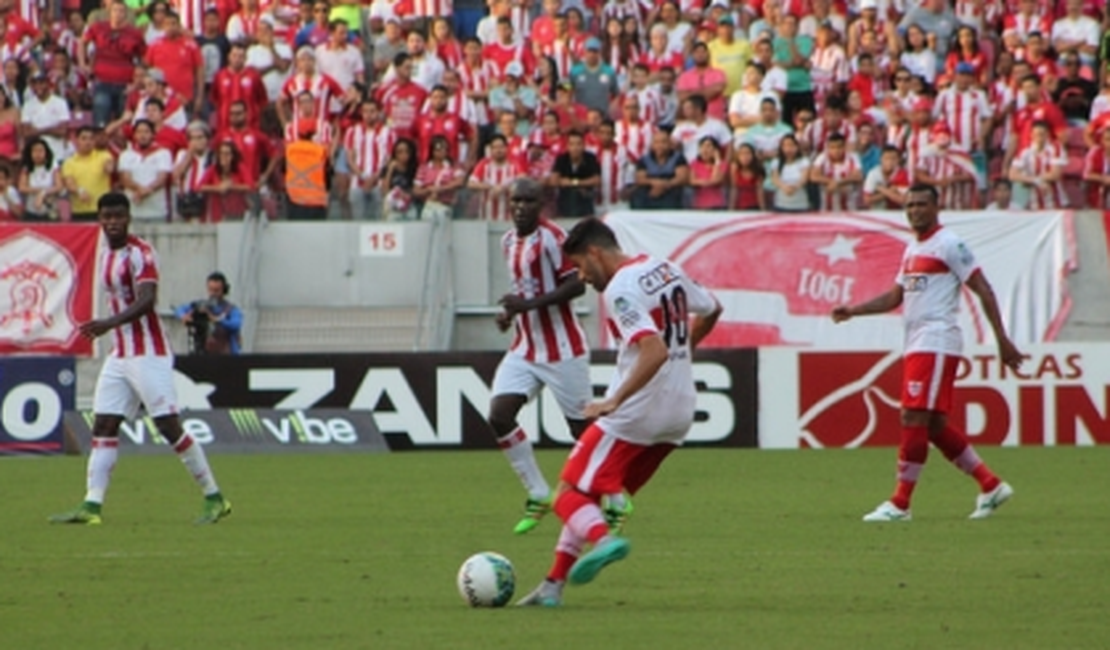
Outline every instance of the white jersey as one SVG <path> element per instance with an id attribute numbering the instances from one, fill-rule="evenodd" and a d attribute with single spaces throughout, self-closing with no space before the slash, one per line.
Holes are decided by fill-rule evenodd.
<path id="1" fill-rule="evenodd" d="M 716 310 L 717 302 L 708 291 L 687 277 L 680 267 L 670 262 L 642 255 L 629 261 L 611 279 L 602 296 L 610 334 L 619 341 L 617 366 L 606 395 L 612 396 L 627 378 L 637 359 L 640 349 L 633 344 L 648 336 L 657 335 L 668 348 L 669 357 L 647 384 L 631 396 L 612 413 L 601 418 L 596 424 L 608 434 L 635 444 L 682 443 L 692 423 L 695 414 L 696 392 L 692 370 L 690 339 L 690 314 L 707 315 Z"/>
<path id="2" fill-rule="evenodd" d="M 951 230 L 938 228 L 924 238 L 911 242 L 906 248 L 896 281 L 904 290 L 903 313 L 905 328 L 905 353 L 924 352 L 939 352 L 959 356 L 963 346 L 962 334 L 957 321 L 962 286 L 979 268 L 973 254 L 959 237 Z"/>
<path id="3" fill-rule="evenodd" d="M 575 267 L 563 254 L 562 245 L 567 235 L 556 223 L 542 218 L 536 231 L 520 238 L 515 230 L 508 230 L 502 239 L 502 253 L 507 263 L 511 285 L 511 292 L 525 299 L 531 299 L 554 291 L 563 278 L 576 273 Z M 514 336 L 510 351 L 531 362 L 542 363 L 553 363 L 588 354 L 588 348 L 584 332 L 570 303 L 563 303 L 518 314 L 513 320 Z"/>
<path id="4" fill-rule="evenodd" d="M 126 245 L 119 249 L 103 248 L 99 267 L 102 274 L 101 282 L 107 296 L 112 317 L 118 315 L 129 309 L 138 297 L 138 285 L 149 282 L 157 284 L 159 280 L 157 257 L 150 244 L 132 234 L 127 240 Z M 173 355 L 170 343 L 158 315 L 152 310 L 136 320 L 116 328 L 109 334 L 113 341 L 112 357 L 166 356 Z"/>

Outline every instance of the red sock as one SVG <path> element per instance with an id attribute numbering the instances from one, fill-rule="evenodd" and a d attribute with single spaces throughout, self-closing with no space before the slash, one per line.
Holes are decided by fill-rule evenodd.
<path id="1" fill-rule="evenodd" d="M 574 489 L 570 489 L 562 493 L 555 501 L 554 510 L 563 521 L 577 536 L 590 542 L 595 543 L 608 534 L 608 526 L 599 505 L 599 498 L 587 495 Z"/>
<path id="2" fill-rule="evenodd" d="M 556 551 L 554 562 L 546 578 L 552 581 L 565 581 L 571 568 L 577 560 L 578 556 L 562 551 Z"/>
<path id="3" fill-rule="evenodd" d="M 911 497 L 920 473 L 926 461 L 928 452 L 928 431 L 926 427 L 920 426 L 903 427 L 899 451 L 899 457 L 896 490 L 890 501 L 901 510 L 909 510 Z"/>
<path id="4" fill-rule="evenodd" d="M 974 478 L 978 482 L 982 492 L 988 492 L 994 489 L 1000 483 L 1000 479 L 986 466 L 970 444 L 965 434 L 949 426 L 934 438 L 933 443 L 947 458 L 961 470 Z"/>

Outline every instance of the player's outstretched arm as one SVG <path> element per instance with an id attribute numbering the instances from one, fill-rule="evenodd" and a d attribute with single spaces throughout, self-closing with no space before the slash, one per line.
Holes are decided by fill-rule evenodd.
<path id="1" fill-rule="evenodd" d="M 991 286 L 981 271 L 977 270 L 968 278 L 966 285 L 977 295 L 994 333 L 999 347 L 999 353 L 1003 363 L 1010 367 L 1015 369 L 1019 368 L 1023 360 L 1023 356 L 1006 334 L 1002 321 L 996 297 Z"/>
<path id="2" fill-rule="evenodd" d="M 610 414 L 614 411 L 626 400 L 647 385 L 667 360 L 670 353 L 659 334 L 648 334 L 630 345 L 638 347 L 636 360 L 625 379 L 615 393 L 605 400 L 587 405 L 584 414 L 586 418 L 591 419 Z"/>
<path id="3" fill-rule="evenodd" d="M 717 323 L 723 311 L 723 309 L 719 302 L 715 302 L 715 308 L 709 314 L 703 315 L 697 314 L 692 321 L 690 343 L 692 350 L 697 348 L 701 341 L 710 333 Z"/>
<path id="4" fill-rule="evenodd" d="M 865 303 L 854 305 L 841 305 L 834 308 L 831 315 L 834 322 L 838 323 L 851 319 L 852 317 L 884 313 L 897 309 L 903 303 L 903 287 L 899 284 L 895 284 L 889 291 Z"/>
<path id="5" fill-rule="evenodd" d="M 584 294 L 586 285 L 575 275 L 566 275 L 559 283 L 555 289 L 547 293 L 539 295 L 531 299 L 527 299 L 515 294 L 507 294 L 501 298 L 500 303 L 509 315 L 542 309 L 549 306 L 566 303 Z"/>
<path id="6" fill-rule="evenodd" d="M 157 282 L 141 282 L 136 289 L 136 300 L 126 309 L 117 315 L 110 318 L 89 321 L 80 325 L 79 329 L 86 338 L 93 339 L 111 330 L 139 319 L 154 309 L 157 301 Z"/>

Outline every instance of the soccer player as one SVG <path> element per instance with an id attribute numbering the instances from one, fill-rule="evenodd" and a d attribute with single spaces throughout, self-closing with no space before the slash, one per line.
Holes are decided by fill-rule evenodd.
<path id="1" fill-rule="evenodd" d="M 528 492 L 524 516 L 513 530 L 517 534 L 529 533 L 552 508 L 551 490 L 536 461 L 531 442 L 516 420 L 519 410 L 545 385 L 551 388 L 575 438 L 587 427 L 583 410 L 592 398 L 592 387 L 589 377 L 589 349 L 583 329 L 573 311 L 571 301 L 584 293 L 584 287 L 561 249 L 566 234 L 559 226 L 541 216 L 543 187 L 528 177 L 513 182 L 509 190 L 510 215 L 515 227 L 502 238 L 502 250 L 510 275 L 512 290 L 500 299 L 502 310 L 495 319 L 500 331 L 514 330 L 513 343 L 496 371 L 488 420 L 500 446 Z"/>
<path id="2" fill-rule="evenodd" d="M 951 403 L 954 380 L 962 349 L 962 334 L 957 322 L 961 291 L 964 284 L 977 295 L 997 341 L 1001 362 L 1016 370 L 1022 364 L 1022 355 L 1005 333 L 995 295 L 969 248 L 955 234 L 938 223 L 938 192 L 932 185 L 916 184 L 909 189 L 906 204 L 907 219 L 917 238 L 907 246 L 893 289 L 865 303 L 834 307 L 832 321 L 839 323 L 858 316 L 890 312 L 903 305 L 906 333 L 903 365 L 902 428 L 896 487 L 893 496 L 862 519 L 868 522 L 910 521 L 910 499 L 927 457 L 930 441 L 946 458 L 977 481 L 981 490 L 970 519 L 986 519 L 1013 495 L 1012 487 L 998 478 L 979 457 L 964 433 L 948 425 L 947 413 Z"/>
<path id="3" fill-rule="evenodd" d="M 87 492 L 83 503 L 72 511 L 50 517 L 52 523 L 101 524 L 101 508 L 118 455 L 118 432 L 123 419 L 136 416 L 140 402 L 152 418 L 161 435 L 173 448 L 204 494 L 203 510 L 197 524 L 214 524 L 231 513 L 231 504 L 221 494 L 203 449 L 190 434 L 184 433 L 177 412 L 173 373 L 173 356 L 168 337 L 155 310 L 159 277 L 157 257 L 149 243 L 128 233 L 131 220 L 129 199 L 123 193 L 109 192 L 98 200 L 98 217 L 108 244 L 99 265 L 111 308 L 110 318 L 87 321 L 80 325 L 81 334 L 90 340 L 111 332 L 114 348 L 102 367 L 95 391 L 92 448 L 87 465 Z"/>
<path id="4" fill-rule="evenodd" d="M 672 263 L 643 255 L 632 257 L 622 252 L 612 231 L 601 221 L 590 217 L 576 224 L 563 245 L 563 252 L 577 268 L 579 277 L 601 293 L 608 316 L 607 326 L 620 341 L 615 374 L 603 401 L 590 403 L 584 414 L 597 420 L 586 429 L 564 465 L 553 509 L 565 523 L 556 546 L 554 563 L 545 580 L 517 605 L 559 606 L 565 583 L 582 584 L 592 581 L 603 567 L 628 555 L 629 541 L 610 532 L 599 505 L 602 496 L 623 489 L 634 496 L 648 481 L 666 457 L 683 441 L 694 420 L 696 397 L 691 358 L 692 350 L 711 332 L 723 310 L 717 300 Z M 586 543 L 594 544 L 591 551 L 579 556 Z"/>

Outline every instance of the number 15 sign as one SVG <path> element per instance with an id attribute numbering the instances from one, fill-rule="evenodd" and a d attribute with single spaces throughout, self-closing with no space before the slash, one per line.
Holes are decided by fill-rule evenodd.
<path id="1" fill-rule="evenodd" d="M 403 227 L 399 224 L 368 224 L 360 226 L 360 256 L 365 257 L 401 257 L 404 253 Z"/>

